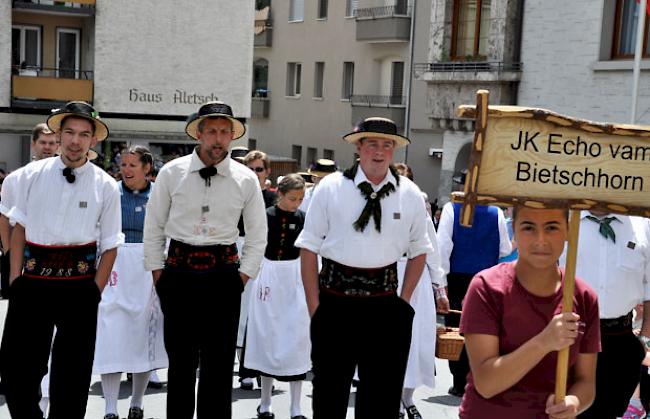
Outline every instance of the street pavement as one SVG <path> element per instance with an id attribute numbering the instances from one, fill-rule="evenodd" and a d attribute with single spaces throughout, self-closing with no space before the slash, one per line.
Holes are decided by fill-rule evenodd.
<path id="1" fill-rule="evenodd" d="M 457 418 L 460 399 L 447 394 L 447 390 L 451 385 L 452 378 L 449 372 L 447 361 L 436 359 L 436 385 L 433 390 L 423 386 L 416 390 L 414 399 L 417 406 L 424 419 L 434 419 Z M 260 392 L 256 385 L 253 391 L 240 390 L 237 378 L 233 373 L 233 419 L 256 419 L 256 408 L 259 403 Z M 166 389 L 158 390 L 148 389 L 144 398 L 145 418 L 165 419 L 165 409 Z M 104 414 L 104 404 L 99 376 L 92 376 L 86 419 L 102 419 Z M 289 419 L 289 407 L 290 401 L 288 383 L 276 382 L 272 400 L 274 413 L 278 419 Z M 128 412 L 130 397 L 130 383 L 126 381 L 126 375 L 123 375 L 118 406 L 120 417 L 125 418 Z M 312 389 L 310 380 L 304 383 L 301 402 L 303 413 L 307 418 L 311 418 L 311 397 Z M 3 396 L 0 396 L 0 419 L 9 419 L 10 416 Z M 0 330 L 4 325 L 7 306 L 7 301 L 0 301 Z M 354 399 L 355 391 L 352 387 L 347 418 L 354 418 Z M 158 373 L 162 381 L 166 381 L 166 370 L 162 370 Z"/>

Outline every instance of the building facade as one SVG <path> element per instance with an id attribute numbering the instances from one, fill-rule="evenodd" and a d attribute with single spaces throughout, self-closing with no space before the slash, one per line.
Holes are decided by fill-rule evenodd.
<path id="1" fill-rule="evenodd" d="M 127 143 L 149 145 L 155 153 L 172 157 L 191 150 L 194 142 L 184 134 L 184 120 L 203 103 L 212 100 L 222 100 L 232 105 L 236 116 L 245 119 L 250 118 L 250 100 L 253 35 L 249 27 L 254 19 L 254 2 L 233 2 L 226 0 L 197 0 L 187 7 L 180 7 L 178 2 L 163 0 L 154 3 L 123 0 L 79 0 L 68 2 L 49 0 L 13 0 L 0 2 L 0 167 L 12 170 L 29 161 L 29 136 L 34 125 L 45 121 L 51 110 L 70 100 L 82 100 L 92 103 L 110 128 L 111 136 L 98 150 L 107 159 Z"/>

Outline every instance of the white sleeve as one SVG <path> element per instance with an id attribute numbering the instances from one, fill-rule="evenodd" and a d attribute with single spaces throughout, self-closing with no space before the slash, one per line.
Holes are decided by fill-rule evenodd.
<path id="1" fill-rule="evenodd" d="M 434 250 L 429 238 L 427 220 L 431 220 L 427 213 L 424 201 L 421 197 L 421 191 L 414 185 L 417 191 L 417 199 L 420 205 L 416 205 L 414 209 L 415 211 L 410 231 L 409 247 L 407 253 L 407 257 L 411 259 L 423 254 L 427 254 Z"/>
<path id="2" fill-rule="evenodd" d="M 453 204 L 450 202 L 443 206 L 437 233 L 437 238 L 439 247 L 442 273 L 446 277 L 450 269 L 450 259 L 453 248 L 453 235 L 454 217 Z"/>
<path id="3" fill-rule="evenodd" d="M 429 272 L 432 284 L 436 285 L 436 288 L 440 287 L 447 286 L 447 282 L 446 277 L 443 273 L 440 261 L 440 253 L 435 230 L 433 223 L 430 217 L 427 217 L 427 229 L 429 238 L 432 245 L 432 250 L 427 253 L 426 262 L 426 266 Z"/>
<path id="4" fill-rule="evenodd" d="M 498 215 L 498 224 L 500 244 L 499 247 L 499 257 L 504 257 L 510 255 L 512 251 L 512 246 L 507 229 L 507 225 L 503 211 L 497 207 Z"/>
<path id="5" fill-rule="evenodd" d="M 265 205 L 259 182 L 255 179 L 251 179 L 248 185 L 248 195 L 242 211 L 242 216 L 246 231 L 246 235 L 242 252 L 241 264 L 239 270 L 251 278 L 256 278 L 258 274 L 267 243 L 268 227 Z"/>
<path id="6" fill-rule="evenodd" d="M 294 244 L 294 247 L 303 248 L 319 255 L 322 245 L 329 229 L 329 220 L 327 215 L 328 187 L 321 185 L 313 192 L 306 215 L 305 224 Z"/>
<path id="7" fill-rule="evenodd" d="M 119 189 L 116 182 L 112 180 L 110 182 L 106 182 L 103 187 L 103 203 L 99 223 L 100 227 L 99 248 L 99 252 L 102 253 L 106 251 L 117 247 L 124 243 L 124 234 L 122 233 L 121 206 L 121 199 Z"/>
<path id="8" fill-rule="evenodd" d="M 163 167 L 156 179 L 155 186 L 151 192 L 147 205 L 146 210 L 143 235 L 144 259 L 144 264 L 145 270 L 150 271 L 163 269 L 165 260 L 164 255 L 166 244 L 165 227 L 168 220 L 171 203 L 171 197 L 167 183 L 169 182 L 169 170 Z"/>

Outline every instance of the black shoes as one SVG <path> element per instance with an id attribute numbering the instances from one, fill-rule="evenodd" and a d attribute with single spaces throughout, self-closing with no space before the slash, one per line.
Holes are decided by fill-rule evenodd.
<path id="1" fill-rule="evenodd" d="M 257 418 L 260 419 L 274 419 L 275 417 L 274 413 L 270 412 L 260 412 L 260 408 L 258 405 L 257 410 Z"/>
<path id="2" fill-rule="evenodd" d="M 409 419 L 422 419 L 422 417 L 417 409 L 415 405 L 405 407 L 406 413 Z"/>
<path id="3" fill-rule="evenodd" d="M 254 386 L 252 379 L 240 379 L 240 388 L 243 390 L 253 390 Z"/>
<path id="4" fill-rule="evenodd" d="M 104 419 L 119 419 L 119 416 L 118 416 L 114 414 L 108 414 L 104 416 Z"/>
<path id="5" fill-rule="evenodd" d="M 304 416 L 302 415 L 298 415 L 296 416 L 292 416 L 291 419 L 308 419 Z"/>
<path id="6" fill-rule="evenodd" d="M 450 395 L 461 398 L 464 396 L 464 390 L 460 389 L 457 389 L 457 388 L 453 386 L 449 388 L 448 393 Z"/>
<path id="7" fill-rule="evenodd" d="M 130 407 L 128 415 L 128 419 L 144 419 L 144 412 L 142 408 L 134 407 Z"/>

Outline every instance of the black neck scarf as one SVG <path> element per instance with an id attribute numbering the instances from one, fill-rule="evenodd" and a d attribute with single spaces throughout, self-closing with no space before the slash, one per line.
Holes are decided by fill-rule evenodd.
<path id="1" fill-rule="evenodd" d="M 205 167 L 199 170 L 199 174 L 205 181 L 206 186 L 211 186 L 211 177 L 215 176 L 217 173 L 217 168 L 214 166 L 208 166 L 210 167 Z"/>
<path id="2" fill-rule="evenodd" d="M 353 226 L 356 231 L 363 232 L 369 222 L 371 215 L 373 218 L 375 229 L 381 233 L 381 220 L 382 214 L 380 201 L 395 190 L 395 186 L 390 182 L 386 184 L 375 193 L 370 182 L 364 181 L 357 186 L 366 200 L 366 204 L 359 218 L 354 222 Z M 359 166 L 358 162 L 343 172 L 344 177 L 354 181 Z M 392 165 L 388 168 L 396 180 L 397 186 L 399 186 L 399 175 Z"/>
<path id="3" fill-rule="evenodd" d="M 68 183 L 74 183 L 76 179 L 76 176 L 72 168 L 68 167 L 67 167 L 63 169 L 63 175 L 66 179 Z"/>
<path id="4" fill-rule="evenodd" d="M 606 239 L 610 238 L 616 244 L 616 236 L 614 231 L 610 224 L 612 221 L 616 221 L 621 222 L 618 218 L 614 217 L 605 217 L 600 219 L 591 215 L 587 215 L 586 218 L 600 225 L 599 229 L 599 233 Z"/>

